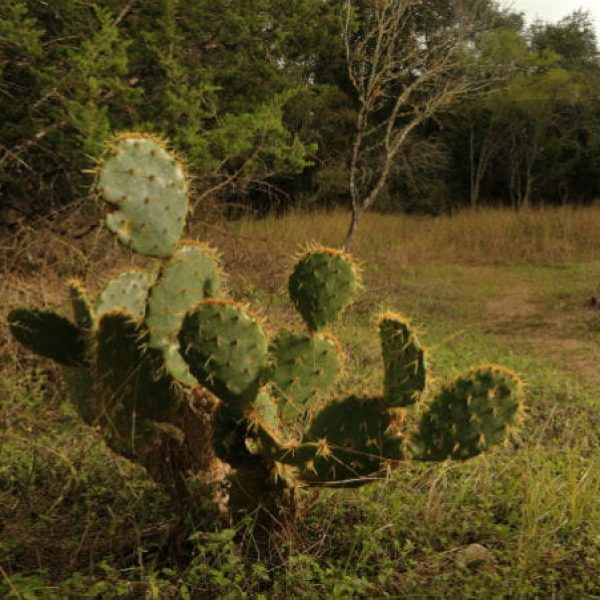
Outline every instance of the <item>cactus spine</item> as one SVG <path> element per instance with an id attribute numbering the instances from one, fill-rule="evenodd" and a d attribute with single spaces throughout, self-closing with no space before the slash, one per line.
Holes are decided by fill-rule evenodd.
<path id="1" fill-rule="evenodd" d="M 270 338 L 260 319 L 225 295 L 218 255 L 205 245 L 180 239 L 188 209 L 187 184 L 183 169 L 161 141 L 149 136 L 133 134 L 117 137 L 99 167 L 98 188 L 113 209 L 105 223 L 122 243 L 139 253 L 163 260 L 155 280 L 146 272 L 128 271 L 109 283 L 94 303 L 79 282 L 69 283 L 75 323 L 50 312 L 26 308 L 14 310 L 8 318 L 13 335 L 30 350 L 63 364 L 74 403 L 86 423 L 99 425 L 109 445 L 118 452 L 145 465 L 149 473 L 178 496 L 189 494 L 188 478 L 210 481 L 224 462 L 234 469 L 232 477 L 264 478 L 261 494 L 291 495 L 303 485 L 355 486 L 367 483 L 405 459 L 433 461 L 469 459 L 504 441 L 523 413 L 520 380 L 505 368 L 483 366 L 464 374 L 427 401 L 427 367 L 425 353 L 407 319 L 389 312 L 379 318 L 384 370 L 383 390 L 365 395 L 346 394 L 332 399 L 329 392 L 339 381 L 344 357 L 339 342 L 324 329 L 338 318 L 359 288 L 359 270 L 349 254 L 313 244 L 299 257 L 288 281 L 291 300 L 306 324 L 306 331 L 282 330 Z M 290 437 L 288 424 L 301 418 L 308 423 L 303 435 Z M 419 403 L 421 415 L 411 417 Z"/>

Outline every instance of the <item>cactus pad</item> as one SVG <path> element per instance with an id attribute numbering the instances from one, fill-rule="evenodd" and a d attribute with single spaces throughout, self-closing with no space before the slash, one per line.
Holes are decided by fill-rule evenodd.
<path id="1" fill-rule="evenodd" d="M 133 269 L 124 272 L 107 284 L 99 296 L 96 302 L 96 314 L 99 319 L 103 314 L 120 309 L 133 315 L 136 319 L 143 317 L 146 305 L 146 300 L 150 283 L 148 276 L 142 271 Z"/>
<path id="2" fill-rule="evenodd" d="M 306 478 L 313 481 L 345 483 L 354 485 L 366 482 L 357 481 L 375 474 L 381 471 L 385 460 L 400 460 L 403 456 L 403 440 L 397 433 L 393 425 L 393 417 L 384 408 L 380 398 L 365 398 L 352 395 L 340 401 L 332 402 L 317 414 L 304 438 L 303 442 L 317 442 L 324 439 L 330 455 L 321 451 L 320 455 L 316 455 L 312 468 L 313 474 L 307 473 Z"/>
<path id="3" fill-rule="evenodd" d="M 242 404 L 253 401 L 258 391 L 260 377 L 266 362 L 267 346 L 265 335 L 257 320 L 233 302 L 222 300 L 204 300 L 192 311 L 186 315 L 178 338 L 182 355 L 194 376 L 211 391 L 228 403 Z"/>
<path id="4" fill-rule="evenodd" d="M 292 301 L 311 331 L 316 331 L 336 320 L 355 295 L 358 285 L 358 278 L 356 268 L 349 256 L 338 250 L 319 246 L 311 249 L 299 259 L 289 279 L 289 290 Z"/>
<path id="5" fill-rule="evenodd" d="M 521 384 L 517 377 L 509 371 L 499 367 L 485 366 L 474 370 L 460 377 L 448 386 L 444 387 L 431 403 L 427 412 L 422 415 L 418 431 L 413 441 L 415 457 L 420 460 L 429 460 L 440 461 L 448 458 L 463 460 L 473 457 L 504 441 L 509 431 L 520 419 L 522 410 L 521 403 Z"/>
<path id="6" fill-rule="evenodd" d="M 30 308 L 20 308 L 12 311 L 8 316 L 8 325 L 13 336 L 23 345 L 35 353 L 45 357 L 50 358 L 63 365 L 70 366 L 82 366 L 86 360 L 86 348 L 82 333 L 79 329 L 69 321 L 53 312 Z"/>
<path id="7" fill-rule="evenodd" d="M 324 393 L 336 383 L 340 371 L 341 361 L 338 341 L 331 336 L 316 334 L 294 333 L 283 329 L 270 345 L 269 350 L 271 362 L 267 376 L 273 383 L 273 389 L 279 405 L 281 415 L 285 418 L 293 418 L 305 412 L 311 405 L 311 401 L 320 393 Z"/>
<path id="8" fill-rule="evenodd" d="M 75 322 L 82 332 L 89 334 L 94 327 L 94 313 L 92 305 L 88 297 L 87 292 L 82 283 L 76 280 L 71 280 L 68 285 Z"/>
<path id="9" fill-rule="evenodd" d="M 384 365 L 384 400 L 386 407 L 393 408 L 409 406 L 417 402 L 426 385 L 426 368 L 424 354 L 416 336 L 407 320 L 396 314 L 388 313 L 380 317 L 379 327 Z"/>
<path id="10" fill-rule="evenodd" d="M 99 321 L 97 337 L 96 363 L 95 367 L 99 396 L 105 403 L 104 412 L 111 425 L 117 428 L 122 438 L 125 433 L 127 440 L 135 431 L 136 422 L 140 425 L 143 418 L 161 418 L 174 409 L 178 402 L 177 391 L 169 377 L 160 373 L 156 355 L 144 350 L 146 334 L 132 314 L 121 310 L 114 310 L 103 315 Z M 135 428 L 130 431 L 123 431 L 123 424 L 127 429 Z"/>
<path id="11" fill-rule="evenodd" d="M 75 408 L 77 413 L 87 425 L 93 425 L 97 424 L 98 414 L 94 393 L 93 384 L 93 378 L 89 369 L 84 367 L 73 367 L 63 366 L 63 372 L 70 401 Z"/>
<path id="12" fill-rule="evenodd" d="M 120 137 L 114 143 L 107 158 L 99 168 L 98 188 L 107 202 L 118 208 L 106 217 L 106 225 L 115 234 L 121 242 L 141 254 L 157 257 L 170 256 L 182 234 L 188 210 L 187 187 L 186 179 L 182 168 L 161 142 L 151 137 L 138 134 L 129 134 Z"/>
<path id="13" fill-rule="evenodd" d="M 154 285 L 150 288 L 145 321 L 149 331 L 149 346 L 164 351 L 165 366 L 175 378 L 192 386 L 195 382 L 179 353 L 177 334 L 185 314 L 205 298 L 212 298 L 220 295 L 220 272 L 217 255 L 205 245 L 193 242 L 185 242 L 178 248 L 170 259 L 164 264 Z"/>

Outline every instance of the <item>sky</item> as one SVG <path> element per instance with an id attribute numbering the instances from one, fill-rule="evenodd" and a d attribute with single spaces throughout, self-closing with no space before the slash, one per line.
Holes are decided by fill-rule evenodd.
<path id="1" fill-rule="evenodd" d="M 597 35 L 600 39 L 600 0 L 511 0 L 503 3 L 510 6 L 516 11 L 525 13 L 528 24 L 537 18 L 551 22 L 555 22 L 577 9 L 581 8 L 589 11 L 595 22 Z"/>

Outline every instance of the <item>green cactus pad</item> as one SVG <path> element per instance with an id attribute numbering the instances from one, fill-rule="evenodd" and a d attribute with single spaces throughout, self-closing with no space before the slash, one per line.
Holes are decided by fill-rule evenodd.
<path id="1" fill-rule="evenodd" d="M 317 334 L 294 333 L 283 329 L 269 346 L 270 364 L 267 373 L 268 379 L 273 382 L 273 391 L 277 399 L 282 417 L 290 419 L 296 418 L 310 408 L 312 400 L 320 393 L 324 393 L 336 383 L 341 365 L 339 343 L 333 337 Z"/>
<path id="2" fill-rule="evenodd" d="M 196 383 L 180 355 L 177 337 L 181 323 L 186 313 L 204 299 L 220 296 L 220 269 L 216 253 L 206 246 L 195 242 L 186 242 L 179 246 L 171 258 L 163 266 L 156 281 L 149 291 L 145 322 L 150 332 L 149 342 L 150 346 L 163 351 L 165 356 L 165 365 L 174 377 L 188 385 Z"/>
<path id="3" fill-rule="evenodd" d="M 267 353 L 266 337 L 257 320 L 234 303 L 224 300 L 204 300 L 192 311 L 186 315 L 178 338 L 182 355 L 194 376 L 206 387 L 226 402 L 236 405 L 251 402 L 256 396 L 260 382 L 260 376 L 266 363 Z"/>
<path id="4" fill-rule="evenodd" d="M 415 334 L 407 320 L 396 314 L 388 313 L 381 316 L 379 327 L 384 365 L 384 402 L 387 408 L 405 407 L 416 403 L 426 385 L 426 369 L 424 353 Z"/>
<path id="5" fill-rule="evenodd" d="M 257 442 L 259 428 L 265 428 L 271 431 L 276 431 L 279 423 L 277 404 L 270 395 L 268 387 L 260 390 L 253 402 L 246 406 L 243 413 L 233 409 L 226 404 L 221 405 L 216 413 L 213 425 L 213 440 L 215 451 L 220 458 L 235 468 L 249 467 L 257 464 L 261 459 L 259 455 L 261 450 Z"/>
<path id="6" fill-rule="evenodd" d="M 17 341 L 33 352 L 67 366 L 81 366 L 85 364 L 86 358 L 86 347 L 82 332 L 68 320 L 52 312 L 31 308 L 20 308 L 12 311 L 8 316 L 8 324 L 11 332 Z"/>
<path id="7" fill-rule="evenodd" d="M 314 464 L 301 475 L 310 481 L 328 482 L 352 486 L 365 483 L 364 479 L 381 472 L 387 460 L 401 460 L 403 456 L 403 440 L 397 433 L 393 425 L 393 416 L 385 410 L 381 398 L 367 398 L 350 396 L 342 400 L 332 402 L 317 414 L 303 440 L 304 443 L 324 441 L 330 453 L 321 451 L 314 459 Z"/>
<path id="8" fill-rule="evenodd" d="M 73 367 L 63 366 L 63 374 L 70 400 L 78 414 L 87 425 L 95 425 L 98 421 L 98 413 L 93 386 L 93 378 L 89 369 L 84 367 Z"/>
<path id="9" fill-rule="evenodd" d="M 289 279 L 289 292 L 293 303 L 311 331 L 316 331 L 336 320 L 355 295 L 358 285 L 358 278 L 356 268 L 349 256 L 337 250 L 323 247 L 317 247 L 308 251 L 297 263 Z"/>
<path id="10" fill-rule="evenodd" d="M 76 323 L 80 330 L 88 335 L 94 329 L 94 313 L 92 305 L 88 297 L 87 291 L 83 284 L 76 280 L 71 280 L 68 284 L 73 313 Z"/>
<path id="11" fill-rule="evenodd" d="M 98 188 L 107 202 L 118 208 L 106 217 L 106 225 L 115 234 L 121 242 L 141 254 L 157 257 L 168 256 L 173 253 L 183 231 L 188 210 L 187 185 L 183 170 L 172 155 L 166 151 L 162 143 L 150 137 L 137 134 L 130 134 L 119 137 L 110 150 L 110 154 L 101 166 L 98 181 Z"/>
<path id="12" fill-rule="evenodd" d="M 450 458 L 457 460 L 464 460 L 475 456 L 504 441 L 511 428 L 521 419 L 521 384 L 517 377 L 511 372 L 499 367 L 485 366 L 472 371 L 460 377 L 442 389 L 432 402 L 427 412 L 422 416 L 417 433 L 412 441 L 416 458 L 420 460 L 441 461 Z"/>
<path id="13" fill-rule="evenodd" d="M 151 351 L 144 350 L 148 336 L 133 315 L 122 310 L 114 310 L 103 315 L 99 321 L 96 343 L 96 372 L 98 397 L 104 402 L 104 410 L 106 417 L 121 436 L 132 434 L 131 428 L 145 418 L 160 419 L 166 417 L 177 405 L 179 400 L 177 390 L 171 379 L 160 371 L 160 358 Z"/>
<path id="14" fill-rule="evenodd" d="M 131 314 L 137 319 L 143 317 L 146 307 L 146 301 L 150 284 L 149 276 L 143 271 L 133 269 L 124 272 L 107 284 L 99 296 L 96 302 L 96 312 L 97 318 L 114 310 L 123 310 Z"/>

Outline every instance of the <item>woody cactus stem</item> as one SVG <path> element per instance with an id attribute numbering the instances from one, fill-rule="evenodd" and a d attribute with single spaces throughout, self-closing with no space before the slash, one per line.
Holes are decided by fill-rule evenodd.
<path id="1" fill-rule="evenodd" d="M 54 313 L 31 308 L 15 309 L 7 318 L 14 337 L 33 352 L 62 363 L 75 407 L 86 423 L 98 426 L 111 449 L 141 464 L 185 506 L 197 501 L 198 482 L 209 484 L 231 477 L 231 502 L 253 509 L 258 501 L 270 507 L 294 506 L 302 486 L 354 487 L 379 479 L 399 462 L 409 460 L 437 461 L 469 459 L 502 443 L 518 424 L 522 413 L 521 383 L 513 373 L 500 367 L 486 366 L 473 369 L 430 395 L 426 354 L 408 320 L 395 313 L 386 313 L 378 319 L 384 370 L 382 390 L 361 394 L 342 392 L 333 397 L 332 390 L 341 388 L 344 358 L 340 342 L 325 329 L 339 318 L 360 287 L 360 270 L 348 253 L 313 244 L 299 256 L 288 281 L 291 300 L 306 325 L 306 331 L 281 330 L 271 337 L 263 321 L 225 294 L 218 254 L 199 242 L 180 240 L 188 207 L 184 169 L 161 141 L 138 133 L 117 137 L 98 166 L 98 189 L 112 210 L 105 222 L 122 243 L 138 253 L 161 259 L 156 278 L 144 271 L 126 271 L 107 284 L 94 302 L 80 282 L 69 283 L 75 323 Z"/>

